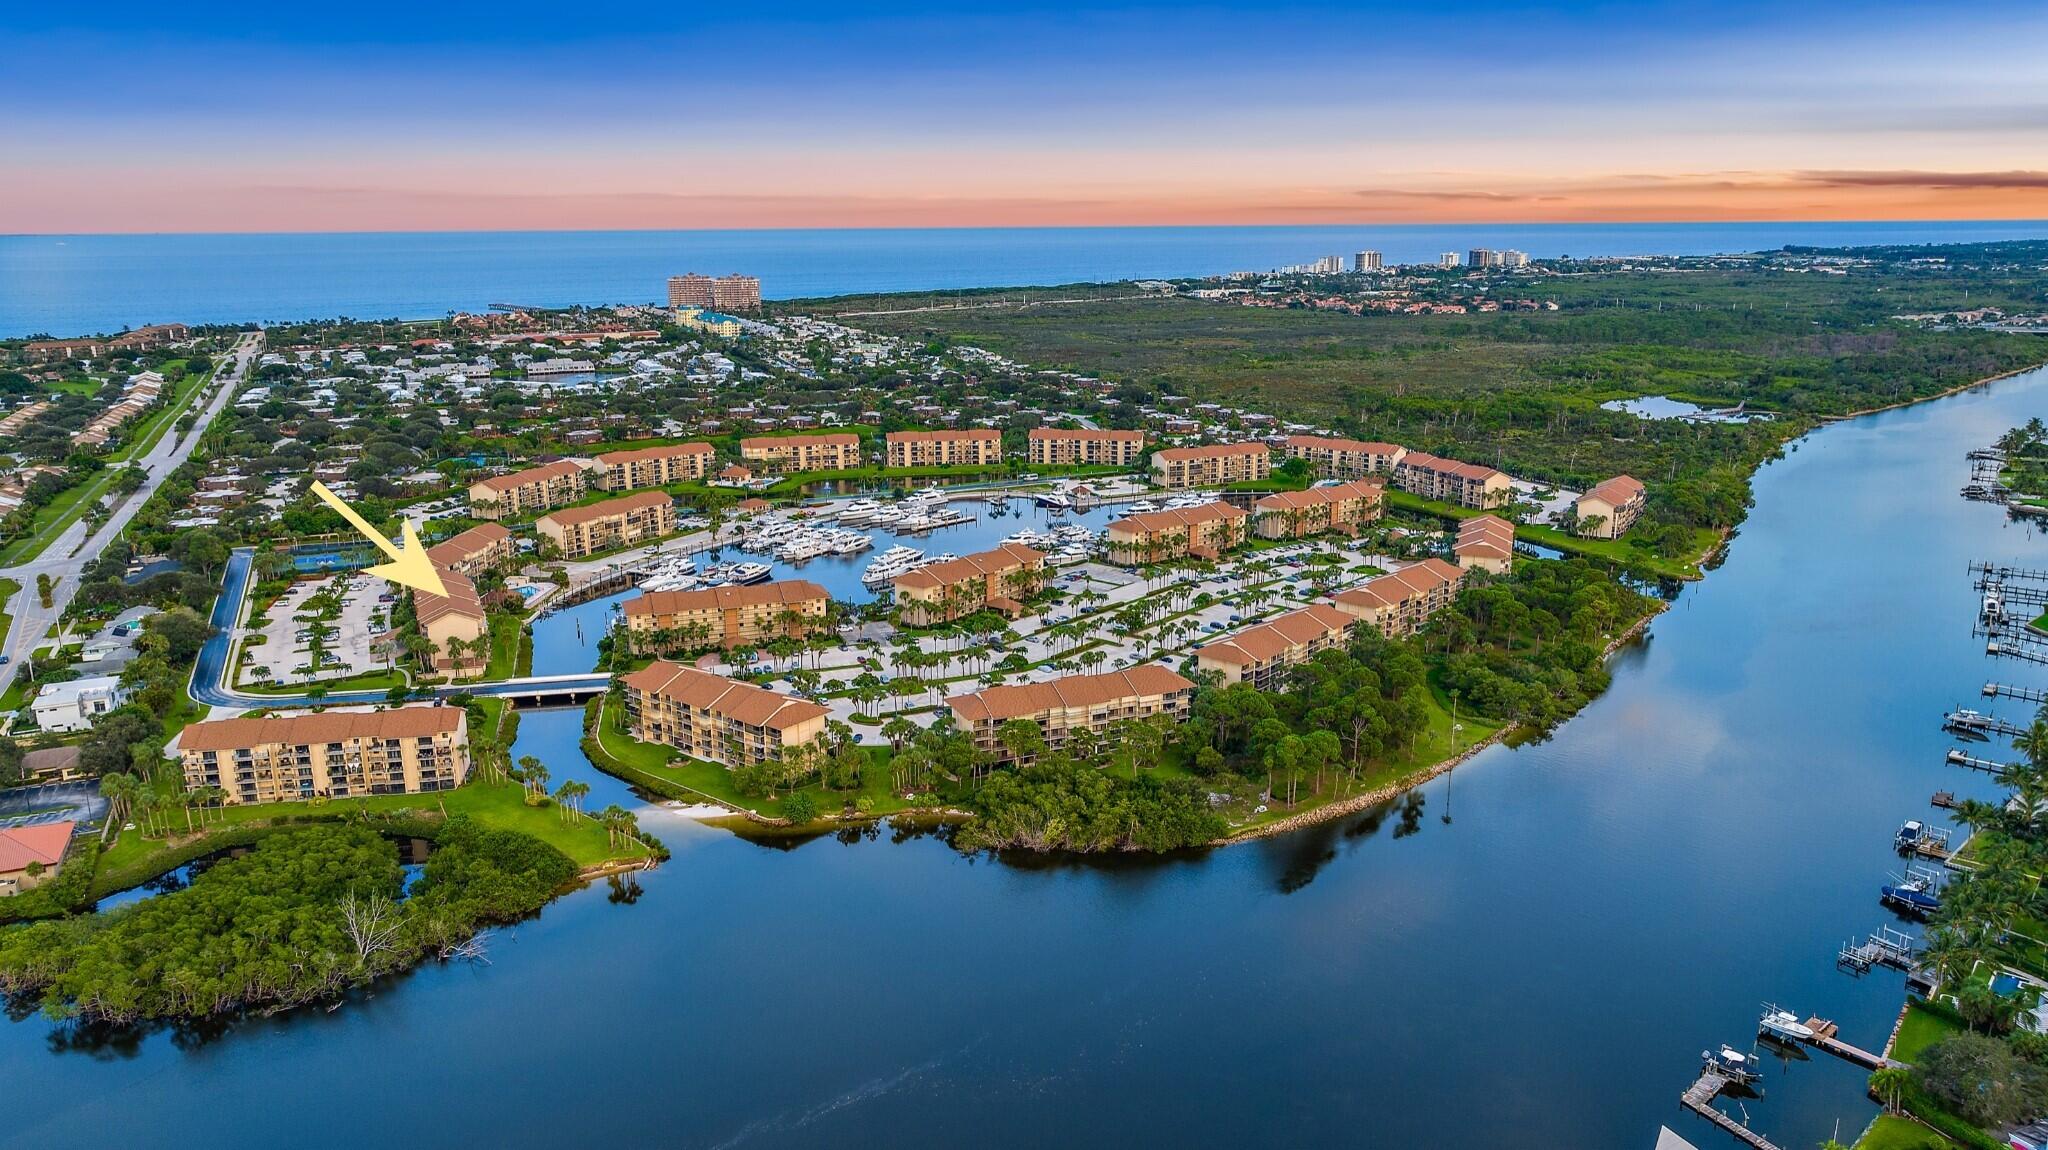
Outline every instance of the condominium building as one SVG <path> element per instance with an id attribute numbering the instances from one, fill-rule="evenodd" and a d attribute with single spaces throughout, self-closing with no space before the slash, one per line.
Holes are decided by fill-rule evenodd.
<path id="1" fill-rule="evenodd" d="M 437 568 L 472 577 L 511 561 L 517 556 L 517 546 L 510 531 L 498 523 L 490 522 L 473 527 L 427 549 L 427 555 Z"/>
<path id="2" fill-rule="evenodd" d="M 1199 670 L 1216 673 L 1226 685 L 1247 681 L 1260 690 L 1274 690 L 1281 685 L 1286 669 L 1330 648 L 1343 646 L 1358 620 L 1354 616 L 1331 606 L 1317 603 L 1222 638 L 1194 650 Z"/>
<path id="3" fill-rule="evenodd" d="M 1496 574 L 1505 574 L 1511 569 L 1513 556 L 1514 524 L 1496 515 L 1482 515 L 1461 521 L 1452 549 L 1457 566 L 1465 570 L 1483 570 Z"/>
<path id="4" fill-rule="evenodd" d="M 732 767 L 782 759 L 789 750 L 815 743 L 826 734 L 827 707 L 662 659 L 624 677 L 626 727 L 636 740 L 673 747 L 692 757 Z"/>
<path id="5" fill-rule="evenodd" d="M 1020 544 L 1005 543 L 994 549 L 908 571 L 893 580 L 894 599 L 901 621 L 913 626 L 927 626 L 968 615 L 987 607 L 1015 619 L 1026 611 L 1020 600 L 1031 595 L 1044 578 L 1045 554 Z"/>
<path id="6" fill-rule="evenodd" d="M 1194 507 L 1137 514 L 1111 522 L 1105 530 L 1110 562 L 1130 566 L 1191 556 L 1212 560 L 1245 542 L 1250 516 L 1246 511 L 1220 501 Z"/>
<path id="7" fill-rule="evenodd" d="M 1376 477 L 1294 491 L 1278 492 L 1261 498 L 1254 504 L 1254 521 L 1258 535 L 1266 539 L 1299 538 L 1334 530 L 1348 536 L 1356 536 L 1361 528 L 1381 516 L 1385 481 Z"/>
<path id="8" fill-rule="evenodd" d="M 1464 577 L 1463 570 L 1441 559 L 1429 558 L 1332 596 L 1334 606 L 1392 639 L 1416 634 L 1432 614 L 1455 601 Z"/>
<path id="9" fill-rule="evenodd" d="M 463 674 L 479 671 L 488 663 L 490 642 L 487 612 L 471 579 L 453 570 L 443 569 L 440 573 L 446 596 L 418 589 L 412 591 L 414 610 L 420 632 L 433 646 L 429 656 L 434 670 Z"/>
<path id="10" fill-rule="evenodd" d="M 1392 475 L 1406 454 L 1406 449 L 1398 444 L 1363 441 L 1352 439 L 1296 435 L 1284 440 L 1283 449 L 1287 457 L 1307 460 L 1319 478 L 1356 479 L 1371 475 Z"/>
<path id="11" fill-rule="evenodd" d="M 1491 467 L 1461 462 L 1410 450 L 1402 457 L 1393 474 L 1395 484 L 1402 490 L 1422 498 L 1477 509 L 1488 509 L 1504 505 L 1512 500 L 1512 480 L 1507 474 Z"/>
<path id="12" fill-rule="evenodd" d="M 381 794 L 420 793 L 455 789 L 465 780 L 469 769 L 466 714 L 461 707 L 431 705 L 372 712 L 331 712 L 286 717 L 241 718 L 195 723 L 185 728 L 178 738 L 186 788 L 221 787 L 233 804 Z"/>
<path id="13" fill-rule="evenodd" d="M 620 547 L 624 547 L 672 534 L 676 529 L 676 515 L 673 499 L 665 492 L 657 490 L 549 513 L 535 522 L 538 536 L 553 543 L 563 558 L 576 559 Z"/>
<path id="14" fill-rule="evenodd" d="M 1152 466 L 1154 481 L 1168 488 L 1208 486 L 1265 479 L 1271 475 L 1271 452 L 1263 442 L 1249 442 L 1162 450 L 1154 453 Z"/>
<path id="15" fill-rule="evenodd" d="M 1438 258 L 1438 266 L 1442 268 L 1451 268 L 1458 267 L 1462 261 L 1458 252 L 1442 252 Z"/>
<path id="16" fill-rule="evenodd" d="M 752 437 L 741 440 L 742 459 L 763 465 L 764 469 L 780 471 L 814 471 L 855 469 L 861 466 L 859 437 L 850 433 Z"/>
<path id="17" fill-rule="evenodd" d="M 1363 273 L 1377 272 L 1383 269 L 1383 257 L 1381 252 L 1372 250 L 1364 250 L 1356 253 L 1354 260 L 1354 270 Z"/>
<path id="18" fill-rule="evenodd" d="M 1101 735 L 1115 722 L 1165 714 L 1180 722 L 1186 715 L 1196 684 L 1159 664 L 1145 664 L 1122 671 L 1088 675 L 1071 675 L 1041 683 L 996 686 L 947 700 L 961 730 L 971 735 L 977 748 L 1003 763 L 1016 758 L 998 737 L 1003 724 L 1017 719 L 1037 723 L 1049 748 L 1063 747 L 1072 732 L 1084 728 Z"/>
<path id="19" fill-rule="evenodd" d="M 715 449 L 709 443 L 693 442 L 684 444 L 605 453 L 597 456 L 594 476 L 598 485 L 604 489 L 614 491 L 653 487 L 704 479 L 710 475 L 716 459 Z"/>
<path id="20" fill-rule="evenodd" d="M 1646 488 L 1640 481 L 1626 475 L 1619 475 L 1603 481 L 1579 497 L 1574 508 L 1581 535 L 1592 538 L 1615 539 L 1626 533 L 1640 515 L 1647 503 Z"/>
<path id="21" fill-rule="evenodd" d="M 695 273 L 668 278 L 668 303 L 671 308 L 693 307 L 724 310 L 757 311 L 761 304 L 760 283 L 757 277 L 735 274 L 715 278 Z"/>
<path id="22" fill-rule="evenodd" d="M 652 591 L 625 602 L 622 615 L 634 649 L 640 653 L 695 649 L 713 645 L 727 647 L 752 646 L 784 637 L 801 638 L 827 619 L 830 597 L 825 588 L 806 580 L 784 580 L 760 584 L 679 591 Z"/>
<path id="23" fill-rule="evenodd" d="M 1477 268 L 1500 266 L 1500 253 L 1490 249 L 1476 248 L 1470 250 L 1467 255 L 1466 261 L 1469 266 Z"/>
<path id="24" fill-rule="evenodd" d="M 1134 430 L 1082 430 L 1034 428 L 1027 435 L 1028 461 L 1035 466 L 1092 465 L 1133 466 L 1142 458 L 1145 442 L 1144 432 Z"/>
<path id="25" fill-rule="evenodd" d="M 478 481 L 469 486 L 468 495 L 471 515 L 476 518 L 494 520 L 516 516 L 529 511 L 540 511 L 574 502 L 585 494 L 587 487 L 587 471 L 581 463 L 566 459 L 545 465 Z"/>
<path id="26" fill-rule="evenodd" d="M 985 466 L 1000 463 L 1002 458 L 1001 433 L 994 429 L 970 429 L 964 430 L 908 431 L 889 432 L 885 437 L 885 464 L 890 467 Z"/>

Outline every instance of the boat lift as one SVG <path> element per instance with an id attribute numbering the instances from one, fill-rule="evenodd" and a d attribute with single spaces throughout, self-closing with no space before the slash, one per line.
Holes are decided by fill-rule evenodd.
<path id="1" fill-rule="evenodd" d="M 1969 755 L 1959 748 L 1952 748 L 1946 754 L 1945 761 L 1950 765 L 1962 766 L 1995 774 L 2005 771 L 2009 764 Z"/>
<path id="2" fill-rule="evenodd" d="M 1943 729 L 1962 734 L 1987 737 L 1991 735 L 2016 736 L 2024 732 L 2024 728 L 1993 715 L 1964 708 L 1959 708 L 1944 715 Z"/>
<path id="3" fill-rule="evenodd" d="M 1837 965 L 1860 975 L 1879 965 L 1911 973 L 1917 963 L 1920 942 L 1896 927 L 1882 926 L 1862 942 L 1851 941 L 1844 944 L 1838 953 Z"/>

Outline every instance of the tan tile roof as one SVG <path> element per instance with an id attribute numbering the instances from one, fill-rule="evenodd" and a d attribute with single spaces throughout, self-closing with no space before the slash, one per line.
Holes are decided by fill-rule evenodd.
<path id="1" fill-rule="evenodd" d="M 1373 578 L 1360 586 L 1342 592 L 1332 597 L 1336 601 L 1376 607 L 1392 606 L 1417 594 L 1429 592 L 1445 585 L 1460 582 L 1465 574 L 1461 569 L 1441 559 L 1429 558 L 1394 572 Z"/>
<path id="2" fill-rule="evenodd" d="M 884 438 L 889 443 L 1001 440 L 1001 432 L 995 429 L 964 429 L 960 430 L 913 430 L 889 432 Z"/>
<path id="3" fill-rule="evenodd" d="M 334 742 L 357 738 L 410 738 L 454 733 L 464 722 L 464 711 L 458 707 L 433 705 L 401 708 L 378 712 L 330 712 L 287 717 L 239 718 L 196 723 L 186 727 L 179 737 L 179 747 L 186 751 L 226 751 L 275 743 L 296 745 Z"/>
<path id="4" fill-rule="evenodd" d="M 1354 439 L 1296 435 L 1288 437 L 1286 443 L 1290 446 L 1311 450 L 1315 449 L 1379 455 L 1390 455 L 1404 450 L 1400 445 L 1382 442 L 1360 441 Z"/>
<path id="5" fill-rule="evenodd" d="M 1006 543 L 994 549 L 918 568 L 898 576 L 892 581 L 896 587 L 941 587 L 969 580 L 984 579 L 990 575 L 999 575 L 1011 570 L 1043 563 L 1046 554 L 1023 545 Z"/>
<path id="6" fill-rule="evenodd" d="M 846 446 L 858 446 L 858 436 L 851 433 L 835 433 L 831 434 L 750 437 L 741 440 L 741 449 L 771 449 L 805 443 Z"/>
<path id="7" fill-rule="evenodd" d="M 473 527 L 429 548 L 426 555 L 438 566 L 447 567 L 484 551 L 511 538 L 509 530 L 498 523 L 490 522 Z"/>
<path id="8" fill-rule="evenodd" d="M 1514 538 L 1514 526 L 1510 521 L 1495 515 L 1482 515 L 1462 521 L 1453 547 L 1454 553 L 1462 557 L 1469 555 L 1502 558 L 1511 558 Z"/>
<path id="9" fill-rule="evenodd" d="M 1641 482 L 1628 475 L 1620 475 L 1608 479 L 1595 486 L 1581 497 L 1596 499 L 1617 507 L 1625 504 L 1644 492 L 1645 488 Z"/>
<path id="10" fill-rule="evenodd" d="M 33 862 L 39 862 L 48 867 L 60 862 L 75 827 L 73 820 L 0 830 L 0 873 L 23 871 Z"/>
<path id="11" fill-rule="evenodd" d="M 1403 459 L 1401 467 L 1411 468 L 1458 476 L 1465 479 L 1483 482 L 1503 473 L 1492 467 L 1467 463 L 1411 450 Z"/>
<path id="12" fill-rule="evenodd" d="M 1277 511 L 1336 503 L 1344 500 L 1363 497 L 1377 500 L 1384 495 L 1385 481 L 1376 477 L 1366 479 L 1293 491 L 1278 492 L 1261 498 L 1255 504 L 1256 509 L 1264 511 Z"/>
<path id="13" fill-rule="evenodd" d="M 1193 447 L 1169 448 L 1156 453 L 1155 458 L 1171 462 L 1213 458 L 1221 458 L 1239 455 L 1269 455 L 1270 450 L 1264 442 L 1253 442 L 1209 445 Z"/>
<path id="14" fill-rule="evenodd" d="M 1316 604 L 1280 616 L 1270 621 L 1233 634 L 1196 649 L 1195 654 L 1199 657 L 1242 665 L 1265 662 L 1333 633 L 1342 634 L 1356 624 L 1357 620 L 1332 606 Z"/>
<path id="15" fill-rule="evenodd" d="M 828 707 L 664 660 L 658 660 L 647 667 L 622 677 L 626 687 L 680 702 L 696 709 L 709 711 L 749 725 L 781 731 L 830 713 Z"/>
<path id="16" fill-rule="evenodd" d="M 1122 671 L 1090 675 L 1071 675 L 1043 683 L 995 686 L 979 692 L 948 698 L 948 704 L 962 720 L 971 723 L 983 720 L 1003 721 L 1032 716 L 1055 709 L 1091 707 L 1114 700 L 1164 694 L 1193 688 L 1193 682 L 1159 664 L 1145 664 Z"/>
<path id="17" fill-rule="evenodd" d="M 1191 508 L 1180 508 L 1132 515 L 1110 523 L 1107 528 L 1132 533 L 1148 533 L 1179 527 L 1192 527 L 1216 521 L 1247 518 L 1248 513 L 1230 504 L 1218 501 Z"/>
<path id="18" fill-rule="evenodd" d="M 472 581 L 464 575 L 443 568 L 440 573 L 447 596 L 436 595 L 423 590 L 414 590 L 414 609 L 419 622 L 423 625 L 450 614 L 481 620 L 486 619 L 486 611 Z"/>
<path id="19" fill-rule="evenodd" d="M 650 616 L 771 604 L 795 605 L 829 598 L 829 593 L 821 585 L 805 580 L 782 580 L 760 584 L 687 590 L 646 592 L 624 603 L 623 612 L 627 617 Z"/>
<path id="20" fill-rule="evenodd" d="M 583 506 L 554 511 L 542 517 L 542 521 L 550 521 L 561 526 L 569 526 L 664 505 L 673 506 L 673 498 L 661 490 L 652 490 Z"/>
<path id="21" fill-rule="evenodd" d="M 626 465 L 642 461 L 695 455 L 716 454 L 711 444 L 700 442 L 691 442 L 678 445 L 654 447 L 605 453 L 596 457 L 597 462 L 608 467 Z"/>
<path id="22" fill-rule="evenodd" d="M 553 463 L 504 475 L 490 477 L 479 481 L 472 486 L 481 486 L 494 492 L 501 493 L 530 484 L 574 475 L 582 470 L 582 466 L 572 460 L 561 460 Z"/>
<path id="23" fill-rule="evenodd" d="M 1030 429 L 1027 438 L 1038 440 L 1144 442 L 1144 432 L 1136 430 L 1123 430 L 1101 429 L 1096 430 L 1045 428 Z"/>

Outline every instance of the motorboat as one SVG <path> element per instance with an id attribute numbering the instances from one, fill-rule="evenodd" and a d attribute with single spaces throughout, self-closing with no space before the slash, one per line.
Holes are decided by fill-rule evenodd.
<path id="1" fill-rule="evenodd" d="M 1717 1050 L 1702 1051 L 1703 1070 L 1710 1070 L 1722 1077 L 1744 1085 L 1751 1085 L 1761 1078 L 1755 1055 L 1742 1053 L 1723 1043 Z"/>
<path id="2" fill-rule="evenodd" d="M 1147 500 L 1141 499 L 1128 505 L 1127 510 L 1133 514 L 1151 513 L 1160 510 L 1159 505 Z"/>
<path id="3" fill-rule="evenodd" d="M 754 562 L 733 564 L 731 575 L 731 582 L 736 585 L 745 585 L 767 581 L 772 576 L 772 570 L 768 565 Z"/>
<path id="4" fill-rule="evenodd" d="M 1815 1033 L 1792 1013 L 1775 1007 L 1769 1007 L 1759 1020 L 1759 1033 L 1791 1043 L 1809 1042 Z"/>
<path id="5" fill-rule="evenodd" d="M 1929 917 L 1941 908 L 1940 899 L 1924 881 L 1909 880 L 1884 885 L 1881 889 L 1881 903 L 1905 914 L 1923 919 Z"/>
<path id="6" fill-rule="evenodd" d="M 1075 505 L 1072 496 L 1064 492 L 1055 492 L 1036 493 L 1032 498 L 1039 506 L 1058 511 L 1064 511 L 1072 509 Z"/>

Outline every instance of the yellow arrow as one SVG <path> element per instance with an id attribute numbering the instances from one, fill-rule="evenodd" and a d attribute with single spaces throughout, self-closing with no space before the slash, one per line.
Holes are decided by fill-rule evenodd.
<path id="1" fill-rule="evenodd" d="M 418 590 L 445 597 L 448 593 L 438 570 L 427 555 L 411 520 L 402 520 L 402 548 L 392 543 L 322 483 L 315 481 L 310 489 L 389 557 L 392 562 L 367 568 L 366 573 Z"/>

